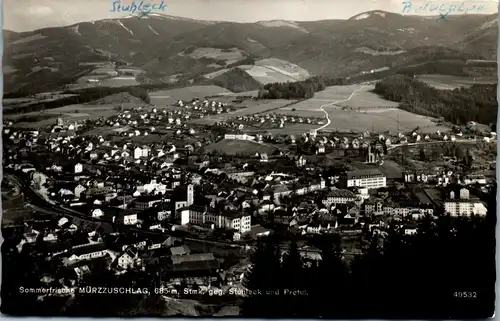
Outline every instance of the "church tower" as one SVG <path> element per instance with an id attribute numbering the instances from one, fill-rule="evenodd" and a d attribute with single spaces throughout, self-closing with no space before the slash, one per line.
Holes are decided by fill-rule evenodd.
<path id="1" fill-rule="evenodd" d="M 193 204 L 194 202 L 194 191 L 192 183 L 187 186 L 187 206 L 189 206 Z"/>

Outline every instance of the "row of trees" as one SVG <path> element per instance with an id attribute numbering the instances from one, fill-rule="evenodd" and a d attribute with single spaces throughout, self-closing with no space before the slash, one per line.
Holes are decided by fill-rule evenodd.
<path id="1" fill-rule="evenodd" d="M 399 75 L 395 75 L 384 79 L 376 84 L 374 92 L 389 100 L 393 101 L 400 102 L 400 108 L 414 113 L 434 117 L 442 117 L 446 120 L 456 124 L 467 124 L 470 120 L 484 124 L 496 123 L 498 103 L 496 97 L 496 85 L 473 85 L 469 88 L 462 87 L 454 90 L 439 90 L 419 81 L 407 76 Z"/>
<path id="2" fill-rule="evenodd" d="M 244 299 L 241 315 L 251 317 L 367 318 L 439 318 L 489 317 L 494 313 L 495 253 L 495 210 L 488 219 L 459 220 L 443 217 L 437 220 L 424 219 L 417 235 L 406 236 L 393 229 L 384 237 L 377 235 L 373 237 L 363 255 L 356 257 L 349 266 L 342 259 L 340 239 L 324 239 L 321 248 L 322 260 L 317 263 L 306 264 L 300 255 L 296 244 L 292 243 L 281 262 L 277 241 L 270 238 L 260 243 L 252 259 L 253 264 L 245 279 L 245 286 L 255 294 Z"/>

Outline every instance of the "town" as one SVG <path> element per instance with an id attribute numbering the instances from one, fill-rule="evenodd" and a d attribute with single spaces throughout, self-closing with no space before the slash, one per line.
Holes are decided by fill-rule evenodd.
<path id="1" fill-rule="evenodd" d="M 57 1 L 26 4 L 26 11 L 7 0 L 4 27 L 2 119 L 2 283 L 0 312 L 18 317 L 213 317 L 333 319 L 480 319 L 494 316 L 497 206 L 498 8 L 491 2 L 465 8 L 415 4 L 408 2 L 383 4 L 355 2 L 289 1 L 285 4 L 268 1 L 158 1 L 154 3 L 113 1 L 94 3 Z"/>
<path id="2" fill-rule="evenodd" d="M 117 115 L 109 118 L 68 122 L 58 118 L 54 124 L 43 128 L 22 130 L 11 121 L 4 121 L 4 176 L 2 193 L 4 212 L 4 234 L 16 241 L 15 250 L 48 259 L 51 269 L 40 276 L 40 286 L 65 288 L 69 291 L 50 292 L 46 295 L 70 295 L 71 291 L 88 283 L 90 276 L 107 271 L 117 278 L 126 278 L 131 272 L 148 275 L 154 271 L 156 277 L 145 284 L 173 297 L 197 297 L 217 295 L 245 296 L 246 291 L 243 281 L 250 265 L 249 258 L 259 238 L 270 235 L 280 236 L 282 253 L 286 253 L 291 240 L 298 240 L 299 250 L 305 261 L 321 260 L 320 251 L 315 245 L 315 236 L 325 234 L 340 235 L 343 240 L 342 256 L 348 261 L 363 250 L 363 240 L 395 226 L 405 235 L 415 234 L 422 219 L 427 216 L 486 216 L 487 210 L 484 197 L 494 182 L 496 132 L 477 132 L 473 123 L 446 134 L 425 134 L 416 129 L 412 132 L 347 134 L 311 130 L 301 135 L 274 135 L 257 130 L 243 130 L 255 122 L 256 117 L 240 117 L 207 125 L 192 124 L 184 121 L 196 110 L 209 106 L 228 106 L 218 100 L 194 100 L 176 103 L 176 117 L 159 106 L 140 106 L 129 109 L 119 108 Z M 272 154 L 255 152 L 231 154 L 218 150 L 205 152 L 206 145 L 228 143 L 249 144 L 248 150 L 257 147 L 276 147 Z M 266 114 L 259 123 L 284 123 L 287 119 Z M 55 271 L 65 271 L 62 279 Z M 423 160 L 426 166 L 415 169 Z"/>

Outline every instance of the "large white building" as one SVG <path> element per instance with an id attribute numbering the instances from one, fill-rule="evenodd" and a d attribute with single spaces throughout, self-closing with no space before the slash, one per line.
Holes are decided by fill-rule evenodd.
<path id="1" fill-rule="evenodd" d="M 484 216 L 487 214 L 487 209 L 483 202 L 477 199 L 471 198 L 467 189 L 464 188 L 460 190 L 460 198 L 455 200 L 455 193 L 453 192 L 450 193 L 450 199 L 446 200 L 444 204 L 445 209 L 445 213 L 449 214 L 452 216 L 469 216 L 473 215 Z"/>
<path id="2" fill-rule="evenodd" d="M 217 213 L 211 213 L 207 208 L 200 206 L 190 206 L 182 208 L 177 211 L 177 216 L 180 216 L 182 226 L 188 224 L 201 225 L 213 224 L 215 228 L 222 228 L 239 231 L 241 234 L 251 230 L 251 215 L 235 212 Z"/>
<path id="3" fill-rule="evenodd" d="M 349 171 L 341 177 L 341 183 L 345 188 L 354 187 L 360 187 L 370 189 L 382 188 L 387 186 L 386 177 L 377 169 L 364 169 L 366 170 Z"/>

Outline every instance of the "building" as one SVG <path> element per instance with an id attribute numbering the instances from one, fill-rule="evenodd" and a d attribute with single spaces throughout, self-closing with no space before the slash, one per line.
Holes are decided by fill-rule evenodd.
<path id="1" fill-rule="evenodd" d="M 366 159 L 366 163 L 368 163 L 373 164 L 378 162 L 379 161 L 379 157 L 378 154 L 374 153 L 372 150 L 371 144 L 368 148 L 367 156 Z"/>
<path id="2" fill-rule="evenodd" d="M 126 211 L 121 213 L 116 217 L 115 222 L 120 224 L 129 225 L 135 225 L 138 223 L 137 212 L 136 212 L 132 210 L 130 211 Z"/>
<path id="3" fill-rule="evenodd" d="M 235 212 L 212 213 L 205 207 L 192 205 L 192 206 L 182 208 L 177 211 L 177 216 L 180 217 L 182 225 L 190 224 L 199 225 L 205 225 L 208 223 L 212 223 L 215 228 L 221 228 L 240 231 L 238 232 L 243 233 L 248 232 L 251 228 L 251 215 Z"/>
<path id="4" fill-rule="evenodd" d="M 67 256 L 67 260 L 70 262 L 74 262 L 78 261 L 87 260 L 103 257 L 107 255 L 107 251 L 106 247 L 104 243 L 90 243 L 79 246 L 75 246 L 68 252 L 64 252 L 63 256 Z"/>
<path id="5" fill-rule="evenodd" d="M 81 163 L 77 163 L 74 167 L 74 173 L 82 173 L 83 169 L 83 165 Z"/>
<path id="6" fill-rule="evenodd" d="M 470 198 L 469 192 L 466 188 L 460 189 L 460 198 L 455 200 L 455 193 L 452 191 L 450 194 L 450 199 L 446 200 L 444 204 L 445 213 L 450 214 L 452 216 L 468 216 L 472 215 L 485 216 L 487 213 L 487 209 L 483 202 L 478 199 Z"/>
<path id="7" fill-rule="evenodd" d="M 175 207 L 174 205 L 175 210 L 178 210 L 182 208 L 191 206 L 194 202 L 194 188 L 192 184 L 188 184 L 186 188 L 186 193 L 184 198 L 182 195 L 179 199 L 175 201 Z"/>
<path id="8" fill-rule="evenodd" d="M 364 169 L 366 170 L 349 171 L 342 175 L 340 181 L 341 185 L 345 188 L 354 187 L 363 187 L 369 189 L 373 189 L 386 187 L 386 177 L 377 169 Z"/>
<path id="9" fill-rule="evenodd" d="M 481 201 L 472 199 L 468 199 L 464 200 L 447 200 L 444 204 L 445 208 L 445 212 L 453 216 L 468 216 L 472 215 L 485 216 L 487 213 L 487 209 L 485 205 Z"/>
<path id="10" fill-rule="evenodd" d="M 464 177 L 463 182 L 464 185 L 469 185 L 476 184 L 485 185 L 487 184 L 486 177 L 483 175 L 469 175 Z"/>
<path id="11" fill-rule="evenodd" d="M 226 173 L 229 179 L 231 179 L 241 183 L 244 183 L 248 181 L 248 179 L 249 179 L 255 175 L 255 172 L 251 171 L 241 171 L 236 170 L 232 171 L 227 171 Z"/>
<path id="12" fill-rule="evenodd" d="M 348 202 L 352 202 L 356 201 L 356 197 L 354 193 L 348 190 L 345 190 L 340 189 L 336 190 L 330 191 L 322 201 L 322 202 L 328 209 L 331 205 L 338 204 L 347 204 Z"/>

